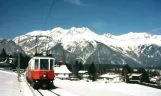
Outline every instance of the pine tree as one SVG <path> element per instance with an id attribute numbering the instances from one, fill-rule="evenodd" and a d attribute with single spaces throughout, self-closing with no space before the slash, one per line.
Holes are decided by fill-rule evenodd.
<path id="1" fill-rule="evenodd" d="M 79 70 L 79 65 L 77 60 L 76 60 L 73 66 L 73 71 L 74 75 L 78 75 L 77 74 Z"/>
<path id="2" fill-rule="evenodd" d="M 99 71 L 99 65 L 94 62 L 93 61 L 88 70 L 89 75 L 90 75 L 92 80 L 95 81 L 96 81 L 97 77 L 98 77 L 97 74 Z"/>
<path id="3" fill-rule="evenodd" d="M 79 67 L 80 65 L 79 70 L 84 70 L 84 66 L 83 66 L 82 62 L 79 62 Z"/>
<path id="4" fill-rule="evenodd" d="M 7 56 L 5 49 L 3 48 L 0 55 L 1 58 L 5 59 Z"/>
<path id="5" fill-rule="evenodd" d="M 125 75 L 132 72 L 132 70 L 130 66 L 126 64 L 126 65 L 123 66 L 122 73 L 120 74 Z"/>
<path id="6" fill-rule="evenodd" d="M 140 68 L 139 71 L 140 72 L 142 73 L 142 77 L 141 80 L 147 82 L 149 82 L 149 75 L 147 71 L 143 68 Z"/>

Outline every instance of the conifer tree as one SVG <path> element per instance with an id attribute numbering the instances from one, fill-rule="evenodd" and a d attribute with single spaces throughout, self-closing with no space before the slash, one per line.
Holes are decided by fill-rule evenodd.
<path id="1" fill-rule="evenodd" d="M 98 77 L 97 74 L 99 71 L 99 65 L 94 62 L 93 61 L 88 70 L 89 75 L 90 75 L 92 80 L 95 81 L 96 81 L 97 77 Z"/>
<path id="2" fill-rule="evenodd" d="M 3 48 L 0 54 L 0 57 L 4 59 L 8 56 L 7 55 L 5 49 Z"/>

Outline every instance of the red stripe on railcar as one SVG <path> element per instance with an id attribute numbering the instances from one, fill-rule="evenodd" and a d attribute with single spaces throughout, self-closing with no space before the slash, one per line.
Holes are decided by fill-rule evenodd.
<path id="1" fill-rule="evenodd" d="M 47 78 L 51 80 L 54 80 L 55 74 L 54 76 L 54 71 L 52 70 L 35 70 L 31 71 L 31 73 L 32 79 L 42 79 L 40 78 L 44 75 L 42 74 L 47 74 Z"/>

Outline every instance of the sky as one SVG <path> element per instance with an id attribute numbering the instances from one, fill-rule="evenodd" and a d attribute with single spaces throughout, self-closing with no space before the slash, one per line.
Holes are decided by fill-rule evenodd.
<path id="1" fill-rule="evenodd" d="M 148 32 L 146 33 L 161 35 L 161 0 L 0 0 L 0 38 L 12 39 L 17 36 L 25 34 L 32 31 L 39 30 L 50 30 L 54 28 L 59 27 L 66 29 L 73 27 L 87 27 L 94 32 L 98 34 L 110 33 L 114 35 L 118 35 L 125 34 L 129 32 Z M 48 14 L 53 1 L 54 3 L 52 9 L 49 16 L 49 18 Z M 45 25 L 46 19 L 47 21 Z M 47 18 L 48 17 L 48 21 Z"/>

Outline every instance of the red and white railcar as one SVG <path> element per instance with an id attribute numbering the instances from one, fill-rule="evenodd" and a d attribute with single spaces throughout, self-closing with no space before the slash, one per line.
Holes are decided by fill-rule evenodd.
<path id="1" fill-rule="evenodd" d="M 37 89 L 41 87 L 51 87 L 49 86 L 53 84 L 54 76 L 55 78 L 54 69 L 53 65 L 55 64 L 55 58 L 54 58 L 50 56 L 33 56 L 30 60 L 28 64 L 28 66 L 26 70 L 26 77 L 27 79 L 31 84 L 33 88 Z"/>

